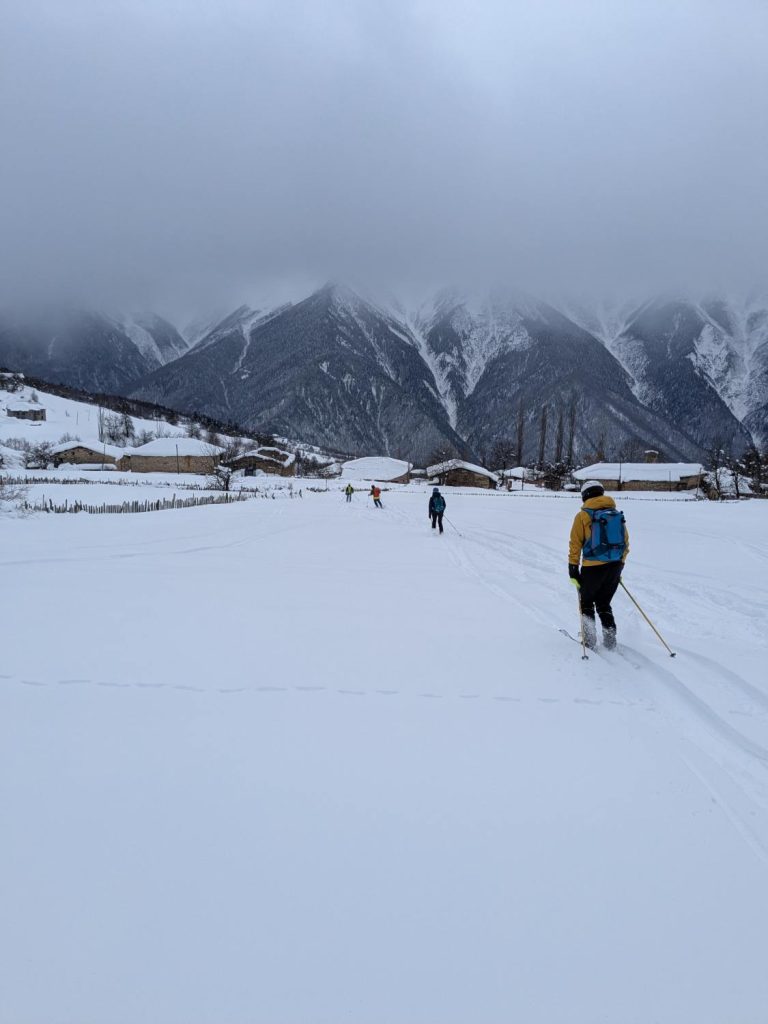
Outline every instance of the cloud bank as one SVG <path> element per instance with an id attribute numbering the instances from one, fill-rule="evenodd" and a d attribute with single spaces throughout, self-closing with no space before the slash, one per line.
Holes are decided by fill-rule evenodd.
<path id="1" fill-rule="evenodd" d="M 0 287 L 4 301 L 23 292 L 62 291 L 109 303 L 154 305 L 212 302 L 301 282 L 360 275 L 390 285 L 493 278 L 532 288 L 674 287 L 759 282 L 768 254 L 768 60 L 768 7 L 757 0 L 625 0 L 621 3 L 573 0 L 380 0 L 216 0 L 10 0 L 0 38 Z"/>

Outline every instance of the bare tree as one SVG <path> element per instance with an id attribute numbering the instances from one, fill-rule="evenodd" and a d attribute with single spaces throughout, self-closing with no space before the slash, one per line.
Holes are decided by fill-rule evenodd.
<path id="1" fill-rule="evenodd" d="M 518 465 L 524 465 L 524 442 L 525 412 L 523 403 L 521 399 L 518 409 L 516 432 L 516 458 Z"/>
<path id="2" fill-rule="evenodd" d="M 24 454 L 24 462 L 25 468 L 45 469 L 53 460 L 53 445 L 49 442 L 41 442 L 31 446 Z"/>
<path id="3" fill-rule="evenodd" d="M 562 406 L 559 407 L 555 438 L 554 464 L 560 464 L 562 460 L 564 437 L 564 414 Z"/>
<path id="4" fill-rule="evenodd" d="M 714 496 L 718 500 L 722 500 L 727 491 L 727 470 L 726 466 L 727 456 L 721 441 L 717 439 L 708 453 L 708 476 Z"/>
<path id="5" fill-rule="evenodd" d="M 125 442 L 132 441 L 135 437 L 135 427 L 132 417 L 126 412 L 122 414 L 122 435 Z"/>
<path id="6" fill-rule="evenodd" d="M 577 410 L 575 393 L 572 393 L 568 411 L 568 434 L 566 460 L 569 466 L 573 466 L 574 460 L 575 427 Z"/>
<path id="7" fill-rule="evenodd" d="M 221 462 L 228 465 L 234 462 L 243 452 L 244 445 L 243 440 L 239 438 L 235 438 L 228 441 L 223 447 L 223 452 L 221 455 Z M 218 447 L 222 447 L 219 442 Z M 208 442 L 212 444 L 213 442 Z"/>
<path id="8" fill-rule="evenodd" d="M 749 491 L 748 482 L 750 478 L 750 470 L 749 463 L 746 456 L 737 456 L 731 453 L 726 456 L 726 467 L 730 476 L 730 482 L 733 486 L 734 496 L 738 500 Z"/>
<path id="9" fill-rule="evenodd" d="M 455 448 L 451 445 L 444 445 L 434 448 L 427 461 L 427 466 L 437 465 L 450 460 L 457 458 L 458 454 Z"/>
<path id="10" fill-rule="evenodd" d="M 753 495 L 764 495 L 766 486 L 766 478 L 768 474 L 768 453 L 760 451 L 753 443 L 745 452 L 742 458 L 743 471 L 749 483 Z"/>
<path id="11" fill-rule="evenodd" d="M 26 497 L 27 493 L 27 488 L 21 485 L 13 484 L 9 482 L 6 476 L 0 473 L 0 512 L 7 511 L 20 508 Z"/>
<path id="12" fill-rule="evenodd" d="M 513 466 L 516 455 L 515 443 L 509 438 L 501 438 L 494 443 L 489 459 L 490 469 L 499 471 L 503 471 Z"/>
<path id="13" fill-rule="evenodd" d="M 232 488 L 233 480 L 237 472 L 233 466 L 220 462 L 213 466 L 213 468 L 206 481 L 207 486 L 211 489 L 225 492 L 229 492 Z"/>
<path id="14" fill-rule="evenodd" d="M 548 410 L 545 404 L 541 411 L 539 430 L 539 450 L 538 467 L 543 469 L 546 446 Z"/>

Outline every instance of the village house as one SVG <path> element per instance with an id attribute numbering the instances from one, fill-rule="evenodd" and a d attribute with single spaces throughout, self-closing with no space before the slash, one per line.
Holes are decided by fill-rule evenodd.
<path id="1" fill-rule="evenodd" d="M 222 448 L 197 439 L 186 437 L 167 437 L 156 439 L 137 448 L 125 449 L 117 464 L 120 471 L 146 472 L 211 474 L 218 464 L 223 453 Z"/>
<path id="2" fill-rule="evenodd" d="M 693 490 L 701 486 L 704 475 L 704 470 L 701 464 L 655 462 L 635 463 L 610 463 L 605 462 L 594 464 L 575 471 L 573 476 L 580 483 L 587 480 L 596 480 L 608 491 L 674 491 Z"/>
<path id="3" fill-rule="evenodd" d="M 482 467 L 456 459 L 452 459 L 427 468 L 427 475 L 430 480 L 435 480 L 442 486 L 454 486 L 475 487 L 489 489 L 496 489 L 498 482 L 498 478 L 496 474 Z"/>
<path id="4" fill-rule="evenodd" d="M 116 465 L 118 460 L 125 454 L 125 450 L 111 445 L 102 444 L 97 442 L 91 443 L 79 441 L 70 441 L 54 446 L 52 450 L 54 466 L 58 467 L 63 464 L 92 465 Z"/>
<path id="5" fill-rule="evenodd" d="M 409 482 L 412 468 L 411 464 L 405 461 L 388 457 L 365 457 L 348 461 L 342 464 L 341 471 L 341 478 L 352 481 L 356 480 L 383 483 L 393 483 L 404 484 Z"/>
<path id="6" fill-rule="evenodd" d="M 264 446 L 244 452 L 231 460 L 229 464 L 236 470 L 243 470 L 245 476 L 252 476 L 260 472 L 288 477 L 296 476 L 296 458 L 293 453 L 274 447 Z"/>
<path id="7" fill-rule="evenodd" d="M 46 421 L 46 409 L 38 403 L 30 401 L 19 400 L 9 403 L 6 407 L 7 415 L 17 419 L 31 421 Z"/>
<path id="8" fill-rule="evenodd" d="M 535 485 L 539 484 L 536 471 L 527 467 L 518 466 L 503 470 L 498 474 L 503 484 L 510 490 L 516 484 L 523 486 L 526 484 Z"/>

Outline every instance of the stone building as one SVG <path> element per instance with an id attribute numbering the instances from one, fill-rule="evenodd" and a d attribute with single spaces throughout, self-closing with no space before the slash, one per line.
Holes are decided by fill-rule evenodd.
<path id="1" fill-rule="evenodd" d="M 46 412 L 45 408 L 36 402 L 20 400 L 8 403 L 6 410 L 8 416 L 17 419 L 31 421 L 46 421 Z"/>
<path id="2" fill-rule="evenodd" d="M 573 477 L 580 484 L 587 480 L 596 480 L 608 491 L 674 491 L 693 490 L 701 486 L 704 475 L 702 464 L 669 463 L 661 462 L 619 463 L 597 463 L 575 471 Z"/>
<path id="3" fill-rule="evenodd" d="M 456 459 L 453 459 L 427 468 L 427 475 L 430 480 L 436 480 L 442 486 L 458 486 L 494 489 L 498 486 L 498 475 L 482 467 Z"/>
<path id="4" fill-rule="evenodd" d="M 245 476 L 252 476 L 259 472 L 287 477 L 296 476 L 296 456 L 292 453 L 272 446 L 265 446 L 247 451 L 231 460 L 230 464 L 234 469 L 243 470 Z"/>
<path id="5" fill-rule="evenodd" d="M 116 465 L 118 460 L 125 454 L 125 449 L 118 448 L 110 445 L 103 445 L 97 442 L 92 443 L 79 441 L 70 441 L 55 446 L 52 450 L 54 465 L 58 467 L 62 464 Z"/>
<path id="6" fill-rule="evenodd" d="M 119 470 L 138 472 L 189 473 L 204 475 L 211 474 L 220 461 L 223 452 L 222 448 L 197 439 L 186 437 L 158 438 L 134 449 L 125 449 L 117 464 Z"/>

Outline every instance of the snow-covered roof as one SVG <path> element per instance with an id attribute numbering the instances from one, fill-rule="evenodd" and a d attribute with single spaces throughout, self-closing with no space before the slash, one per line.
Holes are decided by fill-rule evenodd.
<path id="1" fill-rule="evenodd" d="M 527 467 L 518 466 L 503 470 L 498 474 L 505 479 L 526 479 L 535 476 L 534 471 Z"/>
<path id="2" fill-rule="evenodd" d="M 74 440 L 55 445 L 52 449 L 53 454 L 60 454 L 77 448 L 81 448 L 99 454 L 105 454 L 119 459 L 127 450 L 111 445 L 105 445 L 97 441 L 86 441 Z M 132 448 L 127 451 L 133 451 Z"/>
<path id="3" fill-rule="evenodd" d="M 234 460 L 245 458 L 257 458 L 264 461 L 273 462 L 284 467 L 292 466 L 297 457 L 292 453 L 270 446 L 266 446 L 245 451 Z"/>
<path id="4" fill-rule="evenodd" d="M 7 403 L 6 409 L 16 412 L 26 412 L 36 410 L 42 410 L 43 406 L 39 403 L 25 400 L 17 400 Z"/>
<path id="5" fill-rule="evenodd" d="M 678 482 L 682 479 L 701 475 L 704 471 L 702 465 L 697 463 L 651 463 L 605 462 L 595 464 L 575 471 L 573 475 L 576 480 L 597 479 L 595 480 L 651 481 Z"/>
<path id="6" fill-rule="evenodd" d="M 342 466 L 342 478 L 349 479 L 380 481 L 384 482 L 394 480 L 409 473 L 412 467 L 410 463 L 401 460 L 388 457 L 365 457 L 346 462 Z"/>
<path id="7" fill-rule="evenodd" d="M 222 453 L 223 449 L 206 441 L 184 436 L 172 437 L 157 438 L 139 447 L 121 450 L 121 455 L 132 456 L 168 457 L 183 456 L 214 456 Z"/>
<path id="8" fill-rule="evenodd" d="M 460 469 L 484 476 L 495 481 L 498 479 L 497 474 L 482 467 L 457 459 L 452 459 L 427 468 L 427 475 L 430 477 L 439 476 L 452 470 Z"/>

